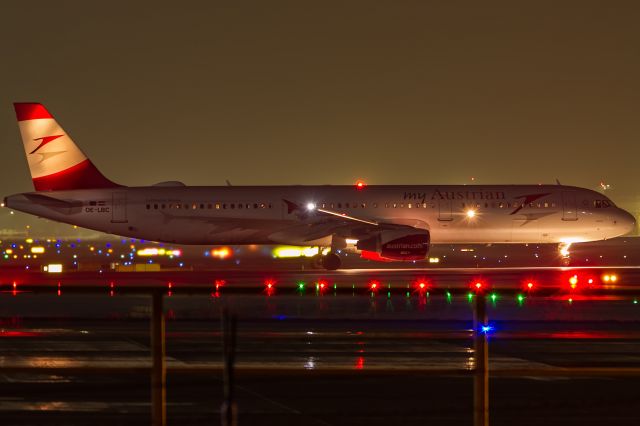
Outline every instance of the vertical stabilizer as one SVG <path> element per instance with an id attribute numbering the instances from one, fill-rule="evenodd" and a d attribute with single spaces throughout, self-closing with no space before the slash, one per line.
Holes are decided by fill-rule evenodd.
<path id="1" fill-rule="evenodd" d="M 41 103 L 14 103 L 17 118 L 31 175 L 36 191 L 43 191 L 118 187 L 120 186 L 105 177 L 76 145 L 71 138 Z"/>

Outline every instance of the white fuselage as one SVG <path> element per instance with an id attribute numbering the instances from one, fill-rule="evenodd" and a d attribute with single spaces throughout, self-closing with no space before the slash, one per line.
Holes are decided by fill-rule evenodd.
<path id="1" fill-rule="evenodd" d="M 352 221 L 338 232 L 327 224 L 327 235 L 322 221 L 311 212 L 292 211 L 287 201 L 303 207 L 311 203 L 317 207 L 362 220 L 405 225 L 428 230 L 433 243 L 565 243 L 600 240 L 626 234 L 636 225 L 633 217 L 599 193 L 586 189 L 558 185 L 426 186 L 368 186 L 360 189 L 353 186 L 243 186 L 210 187 L 160 186 L 130 187 L 25 193 L 8 197 L 5 202 L 10 208 L 58 221 L 113 234 L 150 240 L 186 244 L 328 244 L 333 233 L 341 233 L 343 238 L 357 237 Z"/>

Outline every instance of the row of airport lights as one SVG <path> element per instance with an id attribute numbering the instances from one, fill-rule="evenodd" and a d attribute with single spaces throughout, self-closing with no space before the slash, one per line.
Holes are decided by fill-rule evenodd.
<path id="1" fill-rule="evenodd" d="M 567 278 L 569 294 L 587 289 L 593 289 L 597 284 L 595 278 L 589 275 L 582 276 L 574 273 Z M 470 291 L 466 294 L 470 303 L 474 296 L 486 294 L 491 302 L 495 304 L 500 296 L 495 292 L 488 293 L 490 287 L 485 279 L 474 279 L 469 284 Z M 429 297 L 429 293 L 434 287 L 431 281 L 425 278 L 418 278 L 411 284 L 407 286 L 407 290 L 412 286 L 413 292 L 423 297 Z M 516 295 L 516 300 L 519 305 L 523 304 L 527 295 L 532 293 L 540 286 L 534 279 L 524 280 L 522 287 L 522 292 Z M 321 295 L 333 288 L 337 292 L 337 284 L 330 285 L 327 280 L 321 279 L 315 283 L 316 294 Z M 372 297 L 376 296 L 384 287 L 380 281 L 372 280 L 367 283 L 367 288 Z M 276 279 L 269 278 L 264 281 L 264 292 L 269 296 L 274 295 L 276 290 Z M 618 281 L 618 276 L 614 273 L 606 273 L 601 276 L 601 282 L 606 285 L 615 285 Z M 213 282 L 212 296 L 219 297 L 222 289 L 226 284 L 226 280 L 218 279 Z M 296 286 L 297 291 L 301 294 L 305 292 L 307 285 L 304 281 L 299 281 Z M 111 280 L 108 285 L 110 297 L 115 294 L 115 283 Z M 17 281 L 13 281 L 11 292 L 14 296 L 19 293 Z M 171 296 L 173 292 L 173 282 L 167 282 L 167 295 Z M 451 292 L 447 290 L 445 296 L 447 302 L 451 302 L 453 297 Z M 58 297 L 62 294 L 62 284 L 58 281 L 57 286 Z M 387 284 L 387 296 L 391 298 L 391 284 Z M 633 304 L 639 304 L 638 298 L 633 298 Z M 412 292 L 408 290 L 405 296 L 410 297 Z M 569 296 L 567 300 L 570 304 L 574 300 Z M 351 286 L 355 292 L 355 285 Z"/>

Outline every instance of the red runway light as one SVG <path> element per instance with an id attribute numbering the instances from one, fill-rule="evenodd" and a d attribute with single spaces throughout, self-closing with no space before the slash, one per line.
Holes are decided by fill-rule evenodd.
<path id="1" fill-rule="evenodd" d="M 214 283 L 216 291 L 217 291 L 226 284 L 226 281 L 224 280 L 215 280 Z"/>
<path id="2" fill-rule="evenodd" d="M 370 291 L 374 292 L 378 291 L 381 286 L 379 282 L 376 280 L 371 280 L 369 283 L 369 287 Z"/>
<path id="3" fill-rule="evenodd" d="M 488 288 L 489 287 L 486 281 L 482 279 L 476 279 L 471 282 L 470 286 L 471 290 L 477 293 L 485 292 Z"/>
<path id="4" fill-rule="evenodd" d="M 413 287 L 414 287 L 416 291 L 421 292 L 419 293 L 425 292 L 430 290 L 432 286 L 430 282 L 427 279 L 423 278 L 418 278 L 415 282 L 414 280 Z"/>

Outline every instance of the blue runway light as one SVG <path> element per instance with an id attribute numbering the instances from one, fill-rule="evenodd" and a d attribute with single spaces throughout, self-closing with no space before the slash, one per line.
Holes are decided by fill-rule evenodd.
<path id="1" fill-rule="evenodd" d="M 494 327 L 490 325 L 482 325 L 481 328 L 481 332 L 485 334 L 487 334 L 491 333 L 494 329 Z"/>

